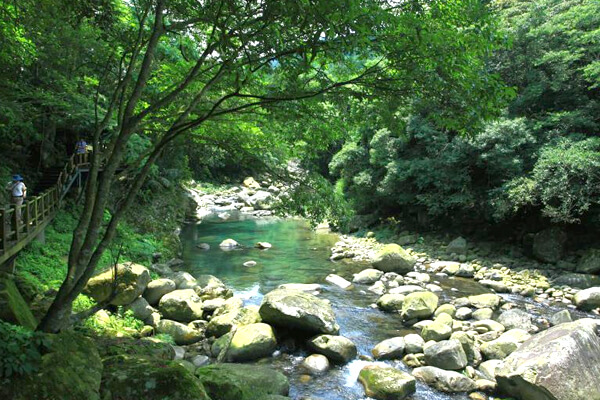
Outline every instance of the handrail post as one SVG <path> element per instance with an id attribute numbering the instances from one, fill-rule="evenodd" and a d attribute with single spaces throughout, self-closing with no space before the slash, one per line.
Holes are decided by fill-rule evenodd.
<path id="1" fill-rule="evenodd" d="M 6 251 L 7 247 L 7 239 L 8 233 L 6 228 L 8 223 L 7 218 L 7 213 L 5 208 L 1 208 L 3 209 L 0 209 L 0 250 L 5 251 Z"/>
<path id="2" fill-rule="evenodd" d="M 25 225 L 25 229 L 24 230 L 27 235 L 30 233 L 30 201 L 28 200 L 24 202 L 24 213 L 23 220 Z"/>
<path id="3" fill-rule="evenodd" d="M 18 214 L 20 210 L 18 210 L 18 206 L 16 204 L 10 207 L 14 208 L 13 209 L 12 222 L 12 231 L 14 232 L 15 236 L 15 240 L 17 243 L 20 239 L 20 222 L 18 216 Z"/>

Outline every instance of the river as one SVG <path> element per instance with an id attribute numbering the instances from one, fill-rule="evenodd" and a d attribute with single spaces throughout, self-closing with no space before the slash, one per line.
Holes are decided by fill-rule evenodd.
<path id="1" fill-rule="evenodd" d="M 219 278 L 249 305 L 259 305 L 264 295 L 284 283 L 319 283 L 324 287 L 320 297 L 329 299 L 333 306 L 340 329 L 340 334 L 352 340 L 357 346 L 359 358 L 346 365 L 335 367 L 324 376 L 308 378 L 298 367 L 302 359 L 309 354 L 298 349 L 290 352 L 283 351 L 277 356 L 264 362 L 280 369 L 289 377 L 291 388 L 290 397 L 294 399 L 329 400 L 361 400 L 366 398 L 362 386 L 357 381 L 358 374 L 363 366 L 371 362 L 359 359 L 361 355 L 370 356 L 372 348 L 380 341 L 396 336 L 402 336 L 410 331 L 402 325 L 399 315 L 384 313 L 371 306 L 379 296 L 366 291 L 366 286 L 356 286 L 346 291 L 325 282 L 325 277 L 333 271 L 351 281 L 353 273 L 364 269 L 366 265 L 329 261 L 330 249 L 338 239 L 337 235 L 312 231 L 306 222 L 297 219 L 253 218 L 235 214 L 225 222 L 216 216 L 203 220 L 201 224 L 185 226 L 181 236 L 184 244 L 184 259 L 192 275 L 210 274 Z M 439 303 L 444 303 L 453 298 L 490 291 L 472 280 L 457 278 L 440 278 L 436 276 L 431 279 L 444 288 Z M 449 395 L 435 391 L 424 385 L 418 384 L 414 400 L 468 399 L 467 395 Z M 510 294 L 510 301 L 520 303 L 534 314 L 545 315 L 556 310 L 547 308 L 539 309 L 531 300 Z M 241 244 L 244 248 L 228 251 L 219 249 L 219 243 L 226 238 L 232 238 Z M 266 251 L 252 247 L 257 241 L 269 242 L 274 246 Z M 411 370 L 400 361 L 385 362 L 407 372 Z M 201 250 L 195 245 L 204 242 L 211 246 L 210 250 Z M 256 261 L 257 265 L 253 267 L 244 267 L 243 263 L 251 260 Z"/>

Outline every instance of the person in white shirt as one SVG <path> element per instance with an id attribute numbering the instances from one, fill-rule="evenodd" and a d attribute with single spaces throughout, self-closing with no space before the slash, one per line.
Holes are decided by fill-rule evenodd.
<path id="1" fill-rule="evenodd" d="M 13 176 L 12 183 L 8 187 L 11 193 L 11 199 L 13 204 L 15 204 L 17 216 L 19 221 L 22 222 L 22 215 L 21 208 L 23 203 L 26 198 L 27 188 L 23 181 L 23 177 L 18 174 Z"/>

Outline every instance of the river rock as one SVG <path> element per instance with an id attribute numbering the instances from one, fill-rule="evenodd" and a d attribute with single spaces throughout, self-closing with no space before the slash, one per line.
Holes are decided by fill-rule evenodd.
<path id="1" fill-rule="evenodd" d="M 472 328 L 476 330 L 479 333 L 484 333 L 492 331 L 499 332 L 501 333 L 505 331 L 505 327 L 501 324 L 493 320 L 489 319 L 487 320 L 483 320 L 477 321 L 472 324 Z"/>
<path id="2" fill-rule="evenodd" d="M 147 300 L 149 304 L 154 305 L 158 304 L 159 301 L 164 295 L 176 290 L 176 284 L 172 279 L 160 278 L 162 279 L 153 280 L 149 282 L 142 296 Z"/>
<path id="3" fill-rule="evenodd" d="M 592 274 L 572 273 L 562 273 L 552 281 L 555 286 L 569 286 L 578 288 L 585 289 L 595 286 L 600 286 L 600 276 L 590 275 Z"/>
<path id="4" fill-rule="evenodd" d="M 434 294 L 430 292 L 415 292 L 407 295 L 403 301 L 401 314 L 404 320 L 419 319 L 424 319 L 430 317 L 434 312 L 438 305 L 438 297 Z"/>
<path id="5" fill-rule="evenodd" d="M 372 349 L 372 353 L 375 359 L 401 359 L 404 353 L 405 349 L 405 341 L 403 337 L 394 337 L 383 341 L 378 344 Z"/>
<path id="6" fill-rule="evenodd" d="M 591 288 L 582 290 L 576 293 L 574 297 L 574 302 L 577 308 L 587 311 L 600 307 L 600 287 L 593 287 Z"/>
<path id="7" fill-rule="evenodd" d="M 333 362 L 344 364 L 355 358 L 357 354 L 357 348 L 351 340 L 342 336 L 328 335 L 319 335 L 309 340 L 308 343 L 309 348 L 318 353 L 324 355 Z"/>
<path id="8" fill-rule="evenodd" d="M 550 317 L 550 322 L 553 326 L 562 324 L 563 323 L 573 322 L 571 315 L 569 311 L 565 309 L 558 312 L 557 312 Z"/>
<path id="9" fill-rule="evenodd" d="M 450 338 L 452 331 L 452 326 L 447 324 L 440 321 L 435 321 L 431 323 L 426 325 L 421 331 L 421 335 L 425 342 L 432 340 L 438 342 Z"/>
<path id="10" fill-rule="evenodd" d="M 482 357 L 473 332 L 458 331 L 453 333 L 450 337 L 451 340 L 456 340 L 460 342 L 467 357 L 469 364 L 478 365 L 481 361 Z"/>
<path id="11" fill-rule="evenodd" d="M 454 305 L 450 304 L 443 304 L 438 307 L 434 313 L 435 318 L 436 317 L 444 313 L 449 315 L 454 318 L 456 312 L 456 308 Z"/>
<path id="12" fill-rule="evenodd" d="M 151 314 L 155 311 L 143 297 L 138 297 L 137 299 L 127 306 L 126 305 L 126 310 L 131 310 L 135 318 L 142 320 L 142 321 L 146 319 L 151 316 Z"/>
<path id="13" fill-rule="evenodd" d="M 460 266 L 460 263 L 452 261 L 439 261 L 431 264 L 432 268 L 436 271 L 440 271 L 445 274 L 452 275 L 456 275 L 459 270 Z"/>
<path id="14" fill-rule="evenodd" d="M 445 340 L 425 347 L 425 360 L 428 365 L 448 370 L 458 370 L 463 368 L 468 364 L 468 360 L 460 342 L 456 340 Z"/>
<path id="15" fill-rule="evenodd" d="M 454 317 L 459 320 L 466 320 L 470 319 L 473 313 L 473 312 L 470 308 L 466 307 L 461 307 L 457 309 L 455 314 Z"/>
<path id="16" fill-rule="evenodd" d="M 335 274 L 329 274 L 325 279 L 326 281 L 343 289 L 347 289 L 352 286 L 352 283 L 340 276 Z"/>
<path id="17" fill-rule="evenodd" d="M 360 372 L 358 379 L 363 386 L 367 396 L 379 400 L 400 400 L 405 399 L 415 393 L 416 389 L 416 381 L 411 375 L 391 367 L 383 367 L 375 365 L 366 365 Z"/>
<path id="18" fill-rule="evenodd" d="M 417 334 L 409 334 L 405 336 L 404 335 L 405 349 L 404 349 L 407 354 L 422 353 L 425 342 L 421 336 Z"/>
<path id="19" fill-rule="evenodd" d="M 261 249 L 268 249 L 272 248 L 272 244 L 267 242 L 257 242 L 255 245 L 256 248 Z"/>
<path id="20" fill-rule="evenodd" d="M 387 293 L 394 294 L 399 294 L 406 295 L 411 293 L 422 292 L 426 292 L 427 290 L 420 286 L 416 285 L 404 285 L 394 288 L 390 289 Z"/>
<path id="21" fill-rule="evenodd" d="M 113 277 L 113 270 L 112 268 L 93 277 L 88 281 L 84 292 L 92 297 L 99 303 L 109 300 L 114 291 L 115 295 L 109 303 L 116 306 L 128 305 L 143 293 L 151 279 L 148 269 L 139 264 L 129 263 L 125 263 L 116 265 L 116 286 Z"/>
<path id="22" fill-rule="evenodd" d="M 448 371 L 438 368 L 430 366 L 420 367 L 413 370 L 412 375 L 419 380 L 439 391 L 451 393 L 460 392 L 468 392 L 476 389 L 476 385 L 474 381 L 466 376 L 454 371 Z"/>
<path id="23" fill-rule="evenodd" d="M 386 287 L 383 281 L 382 282 L 381 280 L 376 282 L 372 285 L 367 288 L 367 290 L 371 292 L 381 296 L 382 295 L 386 292 Z"/>
<path id="24" fill-rule="evenodd" d="M 179 271 L 172 275 L 171 278 L 175 283 L 177 289 L 194 289 L 198 284 L 197 280 L 190 273 L 183 271 Z"/>
<path id="25" fill-rule="evenodd" d="M 383 272 L 379 270 L 371 268 L 368 268 L 355 275 L 353 279 L 353 283 L 362 284 L 372 284 L 379 280 L 383 276 Z"/>
<path id="26" fill-rule="evenodd" d="M 330 303 L 311 294 L 295 290 L 277 289 L 266 294 L 264 297 L 260 307 L 260 315 L 263 321 L 273 325 L 299 329 L 308 332 L 316 333 L 335 334 L 339 331 L 339 327 L 336 322 L 334 313 Z"/>
<path id="27" fill-rule="evenodd" d="M 212 336 L 219 337 L 231 331 L 234 326 L 241 326 L 259 323 L 262 321 L 256 306 L 246 306 L 248 307 L 234 308 L 229 312 L 215 316 L 208 323 L 206 332 L 208 337 Z"/>
<path id="28" fill-rule="evenodd" d="M 598 320 L 582 319 L 577 321 L 558 325 L 535 335 L 524 343 L 505 360 L 503 366 L 496 371 L 496 377 L 499 389 L 513 396 L 526 400 L 589 400 L 599 398 L 600 388 L 600 341 L 597 332 L 599 328 Z"/>
<path id="29" fill-rule="evenodd" d="M 459 265 L 461 266 L 460 267 L 456 274 L 457 277 L 469 278 L 473 278 L 475 274 L 475 270 L 474 266 L 470 264 L 463 263 Z"/>
<path id="30" fill-rule="evenodd" d="M 476 310 L 472 312 L 471 318 L 478 321 L 481 320 L 488 320 L 492 318 L 493 314 L 493 310 L 490 308 L 482 308 Z"/>
<path id="31" fill-rule="evenodd" d="M 279 289 L 297 290 L 314 294 L 318 294 L 322 289 L 322 286 L 319 284 L 307 284 L 293 283 L 289 283 L 287 284 L 283 284 L 278 286 Z"/>
<path id="32" fill-rule="evenodd" d="M 377 305 L 382 311 L 391 312 L 397 312 L 401 310 L 403 302 L 404 302 L 405 296 L 400 294 L 385 294 L 377 300 Z"/>
<path id="33" fill-rule="evenodd" d="M 330 366 L 328 358 L 326 356 L 319 354 L 312 354 L 304 359 L 301 365 L 301 367 L 311 375 L 321 375 L 325 373 L 329 370 Z"/>
<path id="34" fill-rule="evenodd" d="M 500 323 L 505 326 L 506 330 L 516 329 L 520 329 L 524 330 L 528 332 L 533 332 L 537 331 L 537 327 L 533 324 L 531 315 L 525 311 L 516 308 L 509 310 L 503 311 L 497 320 Z"/>
<path id="35" fill-rule="evenodd" d="M 256 323 L 238 327 L 233 336 L 227 352 L 227 357 L 228 361 L 248 361 L 270 356 L 278 345 L 272 328 L 268 324 L 260 323 Z"/>
<path id="36" fill-rule="evenodd" d="M 494 340 L 482 343 L 480 348 L 483 355 L 488 359 L 496 359 L 501 360 L 505 358 L 513 352 L 525 341 L 530 338 L 530 336 L 527 331 L 520 329 L 514 329 L 507 331 Z"/>
<path id="37" fill-rule="evenodd" d="M 243 182 L 243 185 L 248 188 L 251 189 L 256 190 L 261 188 L 260 184 L 252 177 L 246 177 Z"/>
<path id="38" fill-rule="evenodd" d="M 181 322 L 189 322 L 195 320 L 201 319 L 203 314 L 202 301 L 193 289 L 184 289 L 182 290 L 176 290 L 165 295 L 161 299 L 158 306 L 160 311 L 164 318 L 170 319 Z"/>
<path id="39" fill-rule="evenodd" d="M 450 254 L 454 253 L 459 255 L 463 255 L 467 253 L 467 240 L 461 237 L 458 237 L 450 242 L 447 246 L 445 251 L 449 254 Z"/>
<path id="40" fill-rule="evenodd" d="M 222 241 L 219 246 L 222 249 L 233 249 L 239 247 L 240 245 L 238 242 L 233 239 L 226 239 Z"/>
<path id="41" fill-rule="evenodd" d="M 156 332 L 160 334 L 163 333 L 171 336 L 177 345 L 187 345 L 195 343 L 202 339 L 204 333 L 192 328 L 187 325 L 174 321 L 166 319 L 162 319 L 157 323 Z"/>
<path id="42" fill-rule="evenodd" d="M 577 272 L 588 274 L 600 274 L 600 249 L 589 249 L 581 258 L 577 266 Z"/>
<path id="43" fill-rule="evenodd" d="M 494 309 L 498 308 L 499 304 L 500 304 L 501 300 L 500 296 L 492 293 L 486 293 L 484 294 L 469 296 L 468 299 L 471 305 L 476 308 L 490 308 Z"/>
<path id="44" fill-rule="evenodd" d="M 243 263 L 243 266 L 248 268 L 253 267 L 257 265 L 257 262 L 252 260 L 248 261 L 247 261 Z"/>
<path id="45" fill-rule="evenodd" d="M 562 257 L 567 237 L 566 233 L 559 228 L 553 227 L 534 234 L 532 250 L 534 257 L 543 262 L 550 263 L 557 263 Z"/>
<path id="46" fill-rule="evenodd" d="M 196 372 L 197 377 L 204 386 L 208 394 L 212 400 L 278 400 L 289 393 L 289 383 L 287 378 L 281 373 L 271 368 L 259 365 L 227 363 L 220 363 L 198 368 Z"/>
<path id="47" fill-rule="evenodd" d="M 493 360 L 488 360 L 481 363 L 478 367 L 478 371 L 487 379 L 492 381 L 496 381 L 496 372 L 503 364 L 503 360 L 491 359 Z"/>
<path id="48" fill-rule="evenodd" d="M 417 260 L 413 257 L 400 246 L 396 244 L 387 244 L 376 253 L 372 263 L 373 267 L 384 272 L 396 272 L 400 274 L 404 274 L 412 271 Z"/>

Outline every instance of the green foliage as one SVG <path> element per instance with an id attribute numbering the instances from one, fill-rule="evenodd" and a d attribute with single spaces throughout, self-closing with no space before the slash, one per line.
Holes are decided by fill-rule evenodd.
<path id="1" fill-rule="evenodd" d="M 14 375 L 24 375 L 34 373 L 40 366 L 42 353 L 49 344 L 44 334 L 31 331 L 25 328 L 7 323 L 0 320 L 0 360 L 0 382 L 5 383 L 5 380 L 10 378 Z"/>
<path id="2" fill-rule="evenodd" d="M 83 323 L 83 328 L 87 330 L 92 334 L 100 336 L 136 336 L 144 325 L 144 322 L 134 317 L 131 310 L 124 310 L 121 306 L 116 313 L 108 313 L 108 318 L 100 317 L 96 314 L 86 319 Z"/>
<path id="3" fill-rule="evenodd" d="M 168 334 L 162 333 L 154 336 L 155 339 L 168 344 L 174 345 L 176 344 L 172 336 Z"/>

